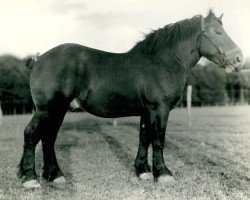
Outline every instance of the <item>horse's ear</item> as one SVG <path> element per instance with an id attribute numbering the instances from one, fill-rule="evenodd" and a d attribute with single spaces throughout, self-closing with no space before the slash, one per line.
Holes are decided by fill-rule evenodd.
<path id="1" fill-rule="evenodd" d="M 222 13 L 219 18 L 221 20 L 222 20 L 223 14 L 224 13 Z"/>
<path id="2" fill-rule="evenodd" d="M 210 7 L 208 16 L 210 16 L 214 15 L 213 9 L 211 8 Z"/>
<path id="3" fill-rule="evenodd" d="M 211 18 L 215 17 L 215 15 L 212 8 L 210 8 L 209 11 L 207 18 Z"/>
<path id="4" fill-rule="evenodd" d="M 215 16 L 215 15 L 213 11 L 211 7 L 209 10 L 209 12 L 206 18 L 209 20 L 213 19 Z"/>

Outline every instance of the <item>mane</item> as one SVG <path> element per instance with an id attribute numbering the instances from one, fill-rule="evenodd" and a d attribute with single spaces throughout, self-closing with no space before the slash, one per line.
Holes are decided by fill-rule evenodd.
<path id="1" fill-rule="evenodd" d="M 129 51 L 132 52 L 139 52 L 145 54 L 155 54 L 158 49 L 163 46 L 167 46 L 170 48 L 174 47 L 177 42 L 187 39 L 197 32 L 197 31 L 201 29 L 200 24 L 201 15 L 197 15 L 190 19 L 186 19 L 175 23 L 174 24 L 170 24 L 158 29 L 159 30 L 154 30 L 150 33 L 145 35 L 145 39 L 141 41 L 137 42 L 137 44 Z"/>

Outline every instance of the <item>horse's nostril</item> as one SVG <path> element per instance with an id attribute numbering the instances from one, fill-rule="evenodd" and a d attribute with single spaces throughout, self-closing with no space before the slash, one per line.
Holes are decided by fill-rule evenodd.
<path id="1" fill-rule="evenodd" d="M 241 62 L 241 60 L 239 56 L 236 56 L 236 60 L 237 62 Z"/>

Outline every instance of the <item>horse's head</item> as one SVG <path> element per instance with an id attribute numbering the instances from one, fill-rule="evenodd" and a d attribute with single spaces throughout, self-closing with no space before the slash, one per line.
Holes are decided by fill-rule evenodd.
<path id="1" fill-rule="evenodd" d="M 217 18 L 211 10 L 206 18 L 201 17 L 201 25 L 202 35 L 201 40 L 200 51 L 202 55 L 215 63 L 220 67 L 225 68 L 226 72 L 231 73 L 229 72 L 238 71 L 242 68 L 243 64 L 243 56 L 242 52 L 239 48 L 231 39 L 224 30 L 222 26 L 222 21 L 221 21 L 223 14 Z"/>

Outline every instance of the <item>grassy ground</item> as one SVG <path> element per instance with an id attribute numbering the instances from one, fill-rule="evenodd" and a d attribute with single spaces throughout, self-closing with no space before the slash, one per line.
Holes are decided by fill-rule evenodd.
<path id="1" fill-rule="evenodd" d="M 118 127 L 112 127 L 112 120 L 97 118 L 85 113 L 68 113 L 59 134 L 56 145 L 56 149 L 59 162 L 68 180 L 66 184 L 62 186 L 51 185 L 41 180 L 42 188 L 38 190 L 25 190 L 16 176 L 16 168 L 21 156 L 23 141 L 23 130 L 30 119 L 31 115 L 15 116 L 5 116 L 0 131 L 0 199 L 77 199 L 92 200 L 103 199 L 125 200 L 166 199 L 170 200 L 199 199 L 250 199 L 250 107 L 228 107 L 196 108 L 192 109 L 192 128 L 187 128 L 186 109 L 177 109 L 171 112 L 170 120 L 167 130 L 165 154 L 165 160 L 167 165 L 173 172 L 176 183 L 170 186 L 163 186 L 151 181 L 147 182 L 139 181 L 133 172 L 133 165 L 138 145 L 138 126 L 139 118 L 134 117 L 118 119 Z M 37 148 L 37 172 L 41 174 L 42 163 L 41 144 Z"/>

